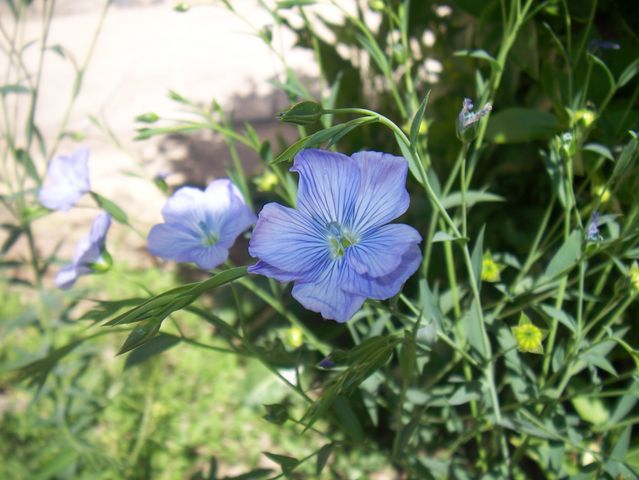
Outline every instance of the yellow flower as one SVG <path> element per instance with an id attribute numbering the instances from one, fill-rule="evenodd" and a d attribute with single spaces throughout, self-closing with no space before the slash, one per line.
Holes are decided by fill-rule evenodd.
<path id="1" fill-rule="evenodd" d="M 631 284 L 635 291 L 639 292 L 639 266 L 635 260 L 630 268 L 628 272 L 628 276 Z"/>
<path id="2" fill-rule="evenodd" d="M 419 135 L 424 135 L 427 133 L 428 129 L 428 125 L 427 120 L 423 118 L 420 124 L 418 132 Z M 410 120 L 404 124 L 402 128 L 406 134 L 410 134 L 411 124 Z"/>
<path id="3" fill-rule="evenodd" d="M 481 280 L 483 281 L 495 283 L 501 280 L 500 274 L 503 267 L 496 262 L 494 260 L 490 252 L 488 250 L 484 255 L 482 261 L 482 267 Z"/>
<path id="4" fill-rule="evenodd" d="M 265 192 L 271 191 L 275 186 L 278 182 L 277 176 L 271 171 L 267 171 L 262 175 L 254 179 L 254 183 L 256 184 L 258 191 Z"/>
<path id="5" fill-rule="evenodd" d="M 519 321 L 519 325 L 515 327 L 511 327 L 511 329 L 519 350 L 523 352 L 542 354 L 544 353 L 542 342 L 545 335 L 543 330 L 535 326 L 526 315 L 522 313 Z"/>

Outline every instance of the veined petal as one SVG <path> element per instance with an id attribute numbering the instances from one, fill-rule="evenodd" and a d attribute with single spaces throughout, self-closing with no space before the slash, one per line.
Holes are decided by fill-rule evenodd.
<path id="1" fill-rule="evenodd" d="M 192 250 L 193 257 L 192 260 L 200 268 L 204 270 L 209 270 L 213 269 L 224 262 L 228 257 L 229 252 L 228 249 L 219 245 L 214 245 L 203 248 Z"/>
<path id="2" fill-rule="evenodd" d="M 314 218 L 319 217 L 327 224 L 331 222 L 345 223 L 352 215 L 360 182 L 360 173 L 356 162 L 351 158 L 343 154 L 315 149 L 306 149 L 299 152 L 296 156 L 291 170 L 300 173 L 297 203 L 298 201 L 298 209 Z"/>
<path id="3" fill-rule="evenodd" d="M 414 228 L 404 224 L 390 224 L 368 231 L 358 243 L 347 250 L 346 258 L 350 266 L 359 274 L 365 274 L 371 277 L 380 277 L 395 271 L 400 264 L 403 256 L 411 246 L 419 243 L 422 238 Z"/>
<path id="4" fill-rule="evenodd" d="M 323 318 L 335 320 L 342 323 L 350 319 L 363 304 L 366 296 L 351 293 L 340 288 L 343 281 L 342 276 L 342 270 L 348 268 L 343 261 L 331 262 L 329 267 L 319 279 L 313 282 L 296 282 L 292 292 L 293 297 L 303 305 L 306 309 L 320 313 Z"/>
<path id="5" fill-rule="evenodd" d="M 302 277 L 307 272 L 320 272 L 329 255 L 328 244 L 317 224 L 307 214 L 273 203 L 266 204 L 260 213 L 249 244 L 249 254 L 263 261 L 267 264 L 279 270 Z"/>
<path id="6" fill-rule="evenodd" d="M 361 177 L 354 216 L 353 229 L 361 234 L 371 228 L 383 225 L 393 220 L 405 212 L 409 205 L 410 198 L 405 186 L 408 167 L 407 161 L 403 158 L 380 152 L 364 151 L 352 154 L 352 159 L 355 160 L 361 173 Z"/>
<path id="7" fill-rule="evenodd" d="M 374 299 L 385 300 L 397 294 L 405 281 L 415 273 L 421 263 L 422 258 L 420 248 L 415 244 L 409 246 L 401 258 L 399 265 L 392 272 L 380 277 L 372 277 L 366 274 L 362 275 L 357 273 L 354 269 L 345 269 L 343 275 L 342 288 L 346 291 L 352 294 Z"/>
<path id="8" fill-rule="evenodd" d="M 52 210 L 58 210 L 65 211 L 70 209 L 90 188 L 88 165 L 89 149 L 77 149 L 72 155 L 57 155 L 50 161 L 47 172 L 47 179 L 45 184 L 41 189 L 39 193 L 39 200 L 42 205 Z"/>
<path id="9" fill-rule="evenodd" d="M 292 272 L 287 272 L 279 269 L 259 259 L 256 264 L 249 267 L 248 270 L 249 273 L 261 275 L 271 278 L 275 279 L 281 282 L 287 282 L 297 280 L 303 278 L 303 274 Z"/>

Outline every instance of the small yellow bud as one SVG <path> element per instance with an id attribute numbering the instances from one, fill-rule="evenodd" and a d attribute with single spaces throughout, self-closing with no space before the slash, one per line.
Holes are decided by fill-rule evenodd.
<path id="1" fill-rule="evenodd" d="M 294 326 L 286 330 L 284 342 L 294 348 L 299 348 L 303 343 L 303 331 L 298 327 Z"/>
<path id="2" fill-rule="evenodd" d="M 596 114 L 592 110 L 586 109 L 580 109 L 575 112 L 574 117 L 574 123 L 582 122 L 583 126 L 587 128 L 591 126 L 596 119 Z"/>
<path id="3" fill-rule="evenodd" d="M 518 349 L 522 352 L 541 354 L 544 353 L 542 342 L 545 335 L 543 330 L 535 326 L 526 315 L 522 313 L 519 321 L 519 325 L 515 327 L 510 327 L 517 344 Z"/>
<path id="4" fill-rule="evenodd" d="M 598 182 L 593 182 L 591 189 L 592 194 L 600 199 L 601 203 L 606 203 L 610 200 L 611 196 L 610 190 L 603 184 Z"/>
<path id="5" fill-rule="evenodd" d="M 484 255 L 482 261 L 482 265 L 481 280 L 484 281 L 494 283 L 498 282 L 502 279 L 500 275 L 503 268 L 496 262 L 494 260 L 490 252 L 488 250 Z"/>
<path id="6" fill-rule="evenodd" d="M 256 184 L 258 191 L 265 192 L 271 191 L 277 184 L 278 182 L 277 176 L 271 171 L 267 171 L 262 175 L 254 179 L 254 183 Z"/>

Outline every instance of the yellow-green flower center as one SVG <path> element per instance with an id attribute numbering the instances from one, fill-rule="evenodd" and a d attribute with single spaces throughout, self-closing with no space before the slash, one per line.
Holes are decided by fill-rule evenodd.
<path id="1" fill-rule="evenodd" d="M 331 222 L 327 227 L 327 238 L 331 255 L 333 259 L 341 258 L 345 253 L 347 249 L 359 241 L 358 237 L 352 232 L 345 227 L 336 222 Z"/>

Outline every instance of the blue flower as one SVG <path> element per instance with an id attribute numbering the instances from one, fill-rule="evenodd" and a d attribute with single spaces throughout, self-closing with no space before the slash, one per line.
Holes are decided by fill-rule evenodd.
<path id="1" fill-rule="evenodd" d="M 420 234 L 408 225 L 388 223 L 405 212 L 409 205 L 409 196 L 405 186 L 408 165 L 404 158 L 377 152 L 360 152 L 350 156 L 326 151 L 310 149 L 301 151 L 296 157 L 292 169 L 300 175 L 296 210 L 274 203 L 266 204 L 260 214 L 249 245 L 249 254 L 260 259 L 248 271 L 280 280 L 295 282 L 292 292 L 293 296 L 308 309 L 320 313 L 324 318 L 345 322 L 361 307 L 366 298 L 387 299 L 398 293 L 402 285 L 417 269 L 421 263 Z"/>
<path id="2" fill-rule="evenodd" d="M 599 214 L 597 210 L 595 210 L 592 215 L 590 222 L 588 226 L 586 238 L 589 241 L 594 242 L 601 241 L 603 238 L 600 233 L 599 228 Z"/>
<path id="3" fill-rule="evenodd" d="M 73 286 L 79 276 L 88 274 L 94 272 L 105 271 L 110 266 L 111 260 L 105 248 L 106 237 L 111 224 L 111 217 L 108 213 L 102 212 L 93 222 L 90 233 L 81 239 L 77 246 L 73 261 L 58 271 L 55 278 L 56 285 L 62 289 L 67 289 Z"/>
<path id="4" fill-rule="evenodd" d="M 169 198 L 162 211 L 165 223 L 153 226 L 148 237 L 148 249 L 153 255 L 166 259 L 181 262 L 195 262 L 201 269 L 210 270 L 227 260 L 229 249 L 239 235 L 255 223 L 256 217 L 247 205 L 237 187 L 228 179 L 219 179 L 212 182 L 204 191 L 191 187 L 180 188 Z"/>
<path id="5" fill-rule="evenodd" d="M 88 164 L 89 150 L 85 148 L 81 148 L 69 155 L 58 155 L 53 157 L 49 164 L 47 174 L 47 180 L 44 187 L 39 191 L 39 199 L 41 204 L 47 208 L 53 210 L 67 211 L 86 193 L 90 190 Z"/>

